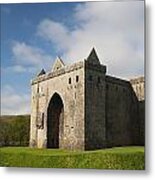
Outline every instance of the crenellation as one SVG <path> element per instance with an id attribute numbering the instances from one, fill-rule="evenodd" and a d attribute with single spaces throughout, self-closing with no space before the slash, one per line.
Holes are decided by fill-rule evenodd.
<path id="1" fill-rule="evenodd" d="M 48 80 L 48 79 L 63 75 L 64 74 L 69 73 L 73 71 L 77 70 L 83 67 L 84 65 L 85 64 L 81 61 L 82 62 L 74 63 L 73 65 L 69 66 L 65 66 L 55 71 L 54 71 L 44 74 L 41 75 L 36 77 L 36 78 L 31 81 L 31 85 L 44 81 Z"/>

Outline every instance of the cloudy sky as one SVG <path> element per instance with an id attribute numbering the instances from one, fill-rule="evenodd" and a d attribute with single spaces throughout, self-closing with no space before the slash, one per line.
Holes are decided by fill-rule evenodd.
<path id="1" fill-rule="evenodd" d="M 30 113 L 30 80 L 44 67 L 46 71 L 50 71 L 53 63 L 57 55 L 61 56 L 66 64 L 70 64 L 78 60 L 82 60 L 88 56 L 92 48 L 95 47 L 102 64 L 107 65 L 108 74 L 126 79 L 128 79 L 145 74 L 144 73 L 144 1 L 122 1 L 118 2 L 92 2 L 70 3 L 57 3 L 35 4 L 5 4 L 1 5 L 1 90 L 1 114 L 23 114 Z"/>

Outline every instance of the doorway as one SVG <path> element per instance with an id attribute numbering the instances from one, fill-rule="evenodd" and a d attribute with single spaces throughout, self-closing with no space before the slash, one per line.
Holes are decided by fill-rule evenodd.
<path id="1" fill-rule="evenodd" d="M 61 139 L 63 136 L 63 131 L 64 113 L 64 107 L 63 102 L 59 94 L 55 93 L 52 97 L 49 103 L 47 111 L 47 148 L 59 148 L 60 146 Z"/>

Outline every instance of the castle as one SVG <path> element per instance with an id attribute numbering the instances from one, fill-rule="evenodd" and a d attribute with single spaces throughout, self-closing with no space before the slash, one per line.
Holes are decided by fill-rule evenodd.
<path id="1" fill-rule="evenodd" d="M 144 77 L 137 78 L 130 81 L 124 80 L 106 75 L 106 66 L 101 64 L 94 48 L 93 48 L 87 59 L 73 64 L 67 67 L 60 58 L 57 58 L 50 73 L 46 73 L 43 69 L 35 79 L 31 81 L 32 94 L 31 99 L 31 114 L 30 137 L 30 147 L 47 148 L 54 148 L 88 150 L 118 146 L 137 145 L 144 145 L 145 114 L 144 91 Z"/>

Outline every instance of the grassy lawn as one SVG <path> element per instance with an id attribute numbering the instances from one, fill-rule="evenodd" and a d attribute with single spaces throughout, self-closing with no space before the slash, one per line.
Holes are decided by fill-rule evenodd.
<path id="1" fill-rule="evenodd" d="M 0 149 L 0 166 L 13 167 L 32 167 L 55 168 L 85 168 L 108 169 L 121 169 L 138 170 L 142 170 L 145 168 L 144 155 L 144 147 L 120 147 L 108 149 L 91 151 L 71 151 L 56 149 L 34 149 L 26 147 L 3 147 L 1 148 Z"/>

